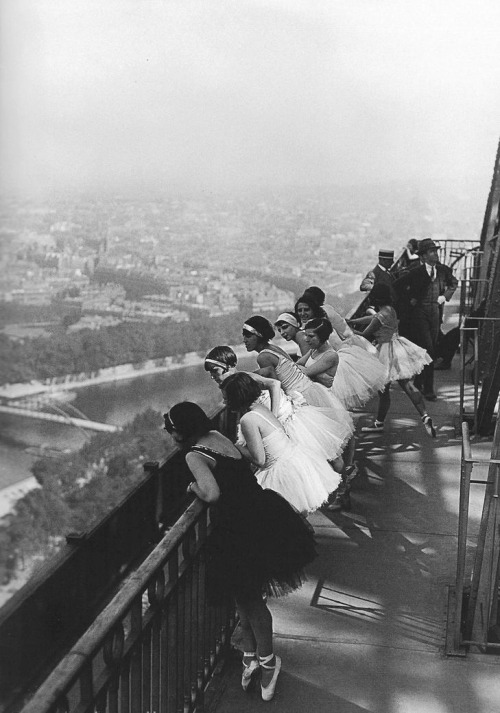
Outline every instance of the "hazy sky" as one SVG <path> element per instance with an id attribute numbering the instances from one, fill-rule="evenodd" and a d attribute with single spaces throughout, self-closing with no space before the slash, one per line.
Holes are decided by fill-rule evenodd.
<path id="1" fill-rule="evenodd" d="M 184 183 L 210 185 L 357 183 L 410 178 L 475 176 L 489 187 L 500 130 L 500 0 L 221 0 L 2 0 L 0 7 L 1 31 L 1 173 L 3 187 L 28 191 L 38 187 L 130 186 L 139 188 Z"/>

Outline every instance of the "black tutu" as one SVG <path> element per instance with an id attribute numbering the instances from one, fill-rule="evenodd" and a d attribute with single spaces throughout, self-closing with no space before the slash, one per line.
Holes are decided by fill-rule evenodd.
<path id="1" fill-rule="evenodd" d="M 275 597 L 284 595 L 300 587 L 304 580 L 303 568 L 316 557 L 316 553 L 313 528 L 287 501 L 274 491 L 261 489 L 246 460 L 224 456 L 204 446 L 194 446 L 191 450 L 207 454 L 216 461 L 214 474 L 222 495 L 212 508 L 214 526 L 207 545 L 207 571 L 209 599 L 213 602 L 221 600 L 229 594 L 241 601 L 260 596 L 264 593 Z"/>

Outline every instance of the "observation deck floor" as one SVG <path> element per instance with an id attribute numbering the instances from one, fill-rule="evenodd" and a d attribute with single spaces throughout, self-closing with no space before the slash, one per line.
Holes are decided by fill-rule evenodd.
<path id="1" fill-rule="evenodd" d="M 218 713 L 242 713 L 264 709 L 286 713 L 437 713 L 497 713 L 500 709 L 500 656 L 470 653 L 464 658 L 450 658 L 443 656 L 448 585 L 455 583 L 461 438 L 456 429 L 458 422 L 459 391 L 458 356 L 451 371 L 436 371 L 435 379 L 438 401 L 427 405 L 439 431 L 436 440 L 428 437 L 414 408 L 398 386 L 392 388 L 392 404 L 383 434 L 359 434 L 356 457 L 361 471 L 351 490 L 352 509 L 348 512 L 330 513 L 319 511 L 309 518 L 316 531 L 319 555 L 308 569 L 308 581 L 300 590 L 286 598 L 269 601 L 274 620 L 275 650 L 282 658 L 283 665 L 273 702 L 263 703 L 258 686 L 244 694 L 240 686 L 241 660 L 235 655 L 211 684 L 209 709 Z M 471 490 L 469 543 L 472 557 L 485 488 L 474 484 Z M 473 456 L 490 457 L 491 439 L 472 440 Z M 377 401 L 355 415 L 359 425 L 365 425 L 374 415 Z M 473 478 L 485 478 L 487 468 L 474 466 Z"/>

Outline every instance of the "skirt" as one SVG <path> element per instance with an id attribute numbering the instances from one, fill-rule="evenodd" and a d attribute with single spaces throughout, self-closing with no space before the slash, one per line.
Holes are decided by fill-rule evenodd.
<path id="1" fill-rule="evenodd" d="M 427 351 L 404 337 L 398 336 L 394 336 L 391 341 L 382 343 L 378 348 L 380 361 L 386 369 L 386 383 L 392 382 L 404 379 L 410 379 L 421 372 L 425 366 L 433 362 Z"/>
<path id="2" fill-rule="evenodd" d="M 387 382 L 386 375 L 386 369 L 381 363 L 379 358 L 358 346 L 346 344 L 339 348 L 337 352 L 339 359 L 337 370 L 331 388 L 332 392 L 348 410 L 363 408 L 365 404 L 375 396 L 378 391 L 382 390 Z"/>
<path id="3" fill-rule="evenodd" d="M 297 510 L 302 513 L 312 513 L 326 502 L 330 494 L 337 490 L 341 480 L 341 476 L 333 470 L 329 464 L 320 454 L 292 443 L 281 456 L 266 468 L 262 468 L 255 473 L 258 481 L 262 488 L 276 491 Z"/>

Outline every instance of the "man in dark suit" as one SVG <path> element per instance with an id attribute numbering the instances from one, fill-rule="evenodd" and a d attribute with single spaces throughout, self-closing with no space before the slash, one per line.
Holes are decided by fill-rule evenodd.
<path id="1" fill-rule="evenodd" d="M 457 288 L 458 282 L 450 268 L 439 262 L 438 253 L 439 247 L 431 239 L 427 238 L 420 241 L 418 252 L 423 264 L 405 273 L 393 283 L 393 288 L 397 295 L 406 295 L 410 302 L 411 310 L 412 340 L 421 347 L 425 348 L 431 357 L 435 360 L 437 346 L 443 315 L 443 304 L 449 300 Z M 433 383 L 434 377 L 434 363 L 425 367 L 421 377 L 415 380 L 416 384 L 423 392 L 424 397 L 428 400 L 436 400 Z"/>
<path id="2" fill-rule="evenodd" d="M 394 280 L 394 275 L 389 271 L 394 262 L 394 250 L 380 250 L 378 256 L 378 263 L 363 279 L 360 285 L 360 291 L 367 292 L 371 291 L 374 285 L 380 282 L 387 284 L 391 286 Z"/>

